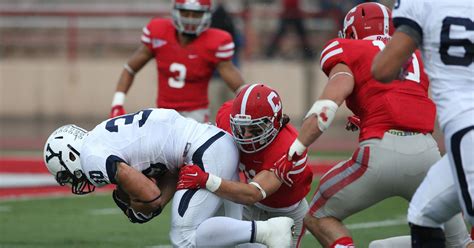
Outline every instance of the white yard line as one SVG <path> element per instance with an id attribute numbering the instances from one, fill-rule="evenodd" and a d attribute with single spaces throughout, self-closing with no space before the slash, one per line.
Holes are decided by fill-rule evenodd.
<path id="1" fill-rule="evenodd" d="M 49 174 L 17 173 L 0 173 L 0 188 L 24 187 L 39 186 L 50 186 L 57 185 L 57 183 L 54 178 L 54 177 Z"/>
<path id="2" fill-rule="evenodd" d="M 352 230 L 376 228 L 393 226 L 408 225 L 406 217 L 402 216 L 399 217 L 395 219 L 390 219 L 379 221 L 366 222 L 349 224 L 346 225 L 347 228 Z M 311 235 L 311 234 L 308 230 L 305 234 L 307 235 Z"/>

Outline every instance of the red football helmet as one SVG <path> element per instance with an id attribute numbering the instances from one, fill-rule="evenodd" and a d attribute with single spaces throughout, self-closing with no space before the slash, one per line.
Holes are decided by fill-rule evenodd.
<path id="1" fill-rule="evenodd" d="M 194 35 L 198 35 L 204 31 L 210 26 L 211 22 L 211 9 L 212 5 L 211 0 L 174 0 L 173 6 L 172 15 L 174 22 L 175 28 L 180 32 L 186 34 Z M 181 11 L 191 11 L 196 12 L 197 16 L 184 16 Z"/>
<path id="2" fill-rule="evenodd" d="M 390 9 L 383 5 L 378 3 L 369 2 L 360 4 L 351 9 L 345 16 L 343 30 L 338 33 L 341 38 L 354 39 L 386 40 L 394 33 L 394 27 L 391 18 L 391 13 Z"/>
<path id="3" fill-rule="evenodd" d="M 230 118 L 230 122 L 233 136 L 240 150 L 246 153 L 253 153 L 261 150 L 270 144 L 277 135 L 282 125 L 282 105 L 281 100 L 277 92 L 270 88 L 262 84 L 253 84 L 244 88 L 236 97 L 232 106 L 232 110 Z"/>

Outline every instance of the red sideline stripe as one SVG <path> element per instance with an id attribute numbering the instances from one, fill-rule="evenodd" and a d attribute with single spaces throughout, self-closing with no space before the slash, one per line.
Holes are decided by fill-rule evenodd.
<path id="1" fill-rule="evenodd" d="M 4 157 L 0 157 L 0 173 L 49 173 L 42 159 L 34 158 L 24 158 Z M 312 170 L 315 175 L 319 176 L 323 174 L 329 170 L 332 166 L 337 163 L 333 161 L 313 161 L 308 163 Z"/>
<path id="2" fill-rule="evenodd" d="M 7 157 L 0 157 L 0 173 L 49 173 L 41 158 L 29 158 Z"/>
<path id="3" fill-rule="evenodd" d="M 41 187 L 30 187 L 8 188 L 0 188 L 0 198 L 12 198 L 38 196 L 46 196 L 54 194 L 63 195 L 67 195 L 71 194 L 71 188 L 64 186 L 65 187 L 59 186 L 45 186 Z M 95 192 L 99 192 L 110 191 L 114 189 L 116 185 L 108 185 L 100 188 L 96 188 Z"/>

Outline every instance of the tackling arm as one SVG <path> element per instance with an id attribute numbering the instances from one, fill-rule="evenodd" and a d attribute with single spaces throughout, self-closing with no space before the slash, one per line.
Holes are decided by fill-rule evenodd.
<path id="1" fill-rule="evenodd" d="M 373 61 L 371 71 L 375 79 L 381 82 L 387 83 L 392 81 L 396 79 L 401 73 L 402 68 L 407 62 L 411 57 L 412 53 L 417 49 L 416 41 L 407 34 L 403 32 L 396 31 L 384 49 L 379 53 L 378 53 Z"/>
<path id="2" fill-rule="evenodd" d="M 280 181 L 274 174 L 275 173 L 266 170 L 262 171 L 255 176 L 252 182 L 248 184 L 234 181 L 224 180 L 214 175 L 204 172 L 197 165 L 187 165 L 182 167 L 180 171 L 179 180 L 177 188 L 180 189 L 189 189 L 204 188 L 223 198 L 242 204 L 251 205 L 262 200 L 266 197 L 272 194 L 278 190 L 282 183 Z"/>
<path id="3" fill-rule="evenodd" d="M 217 69 L 221 77 L 230 89 L 236 93 L 236 94 L 243 88 L 244 84 L 244 80 L 239 70 L 235 66 L 230 59 L 227 61 L 222 61 L 217 64 Z"/>
<path id="4" fill-rule="evenodd" d="M 223 180 L 220 186 L 214 193 L 220 197 L 227 199 L 240 204 L 252 205 L 258 202 L 271 195 L 279 189 L 282 183 L 280 181 L 275 175 L 274 173 L 266 170 L 260 172 L 254 177 L 252 182 L 247 184 L 245 183 Z"/>

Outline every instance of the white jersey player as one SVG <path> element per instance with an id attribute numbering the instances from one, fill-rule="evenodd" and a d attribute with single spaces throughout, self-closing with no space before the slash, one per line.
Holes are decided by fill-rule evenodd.
<path id="1" fill-rule="evenodd" d="M 199 123 L 189 118 L 184 118 L 175 111 L 166 109 L 146 109 L 136 113 L 125 115 L 104 121 L 89 132 L 74 125 L 66 125 L 53 132 L 45 144 L 45 163 L 60 185 L 71 184 L 73 194 L 86 194 L 91 192 L 97 187 L 112 183 L 117 185 L 117 189 L 113 192 L 113 199 L 132 223 L 144 223 L 159 215 L 167 203 L 173 198 L 170 235 L 171 243 L 176 247 L 216 247 L 231 246 L 243 243 L 254 242 L 263 243 L 270 247 L 290 247 L 292 219 L 284 217 L 271 219 L 265 222 L 240 220 L 243 208 L 239 205 L 222 199 L 206 190 L 176 190 L 177 174 L 183 164 L 192 163 L 227 180 L 238 180 L 237 168 L 238 164 L 238 151 L 231 136 L 214 126 Z M 210 188 L 219 188 L 220 180 L 208 180 Z M 227 217 L 213 217 L 221 208 Z"/>
<path id="2" fill-rule="evenodd" d="M 436 163 L 418 189 L 411 202 L 408 213 L 408 217 L 411 227 L 413 247 L 441 247 L 443 237 L 442 224 L 462 208 L 464 215 L 472 225 L 474 221 L 474 207 L 472 198 L 474 194 L 474 46 L 474 0 L 439 0 L 435 1 L 421 0 L 414 1 L 400 0 L 395 3 L 393 14 L 393 20 L 397 30 L 386 47 L 375 59 L 372 68 L 375 79 L 385 82 L 389 82 L 404 72 L 406 62 L 417 47 L 421 48 L 425 63 L 425 68 L 431 80 L 432 90 L 432 96 L 437 106 L 438 120 L 444 134 L 445 144 L 447 152 L 446 157 Z M 457 197 L 459 201 L 457 208 L 453 208 L 451 201 Z M 446 174 L 452 174 L 452 178 L 445 178 Z M 439 183 L 440 178 L 448 182 Z M 452 173 L 446 171 L 452 169 Z"/>

